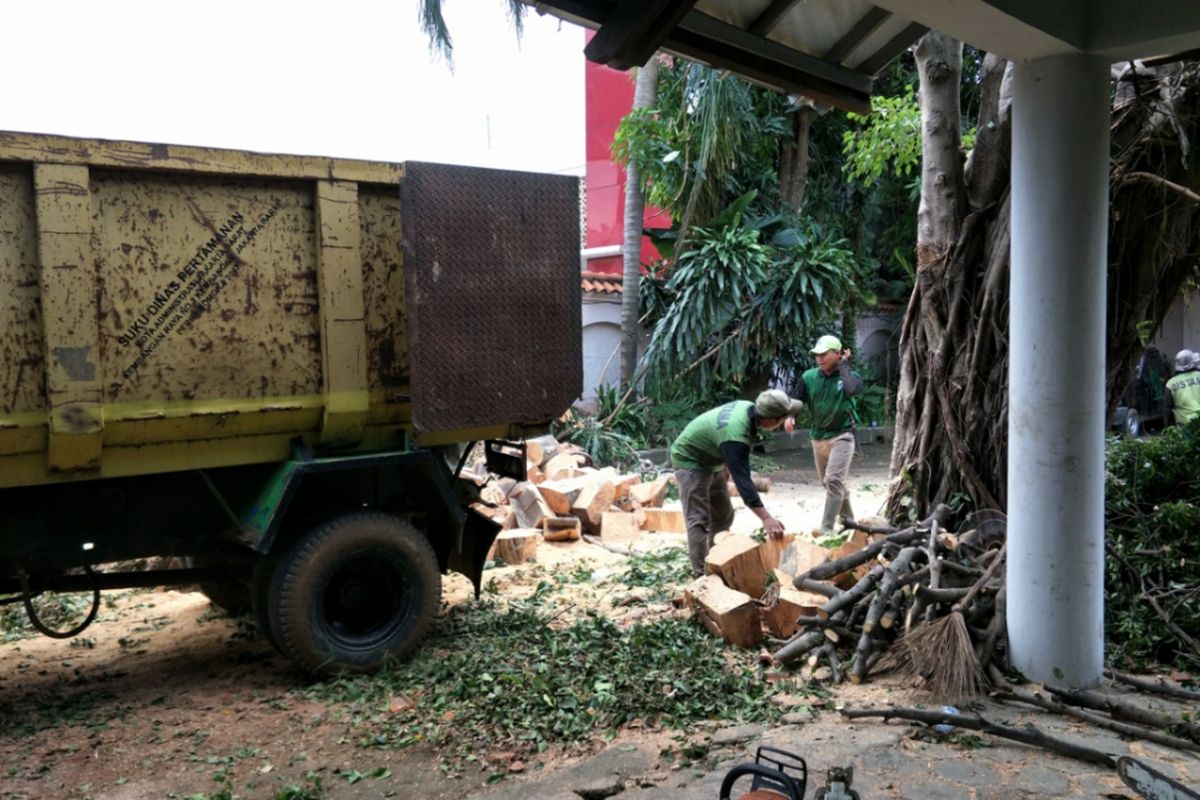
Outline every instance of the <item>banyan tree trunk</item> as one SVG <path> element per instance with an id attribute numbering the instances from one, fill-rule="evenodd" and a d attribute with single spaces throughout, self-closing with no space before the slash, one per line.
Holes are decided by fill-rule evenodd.
<path id="1" fill-rule="evenodd" d="M 976 144 L 964 167 L 960 153 L 959 82 L 961 78 L 961 44 L 943 35 L 930 32 L 917 46 L 924 139 L 916 282 L 901 329 L 896 431 L 891 464 L 895 476 L 886 511 L 893 520 L 918 518 L 939 503 L 971 508 L 1003 508 L 1006 500 L 1010 154 L 1011 122 L 1010 70 L 1006 62 L 989 54 L 984 61 Z M 1109 242 L 1109 310 L 1107 391 L 1110 399 L 1120 394 L 1142 349 L 1137 328 L 1157 329 L 1188 275 L 1196 275 L 1200 238 L 1199 154 L 1192 152 L 1200 143 L 1200 66 L 1189 62 L 1156 69 L 1118 70 L 1113 116 L 1111 212 Z M 1070 343 L 1064 343 L 1063 358 L 1070 357 Z"/>

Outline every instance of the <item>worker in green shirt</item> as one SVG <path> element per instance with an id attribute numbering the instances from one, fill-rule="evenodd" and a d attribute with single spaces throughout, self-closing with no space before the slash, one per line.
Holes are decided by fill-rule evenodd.
<path id="1" fill-rule="evenodd" d="M 1168 409 L 1173 412 L 1175 424 L 1186 424 L 1200 415 L 1200 355 L 1190 350 L 1185 349 L 1176 354 L 1175 365 L 1176 374 L 1166 382 L 1166 397 Z"/>
<path id="2" fill-rule="evenodd" d="M 691 421 L 672 444 L 670 454 L 684 511 L 690 562 L 696 577 L 704 575 L 706 558 L 717 532 L 730 529 L 734 515 L 725 473 L 727 468 L 745 504 L 762 521 L 763 526 L 772 537 L 782 537 L 784 525 L 768 513 L 752 482 L 749 459 L 751 447 L 759 430 L 772 431 L 779 428 L 804 406 L 780 390 L 775 389 L 762 392 L 755 401 L 735 400 L 705 412 Z"/>
<path id="3" fill-rule="evenodd" d="M 826 491 L 826 500 L 820 527 L 821 532 L 831 532 L 839 514 L 845 519 L 853 519 L 847 482 L 852 458 L 855 450 L 854 420 L 851 400 L 862 388 L 862 380 L 849 369 L 851 351 L 843 348 L 839 339 L 831 334 L 820 337 L 810 352 L 816 358 L 817 366 L 802 373 L 796 396 L 809 407 L 812 421 L 810 437 L 818 475 Z"/>

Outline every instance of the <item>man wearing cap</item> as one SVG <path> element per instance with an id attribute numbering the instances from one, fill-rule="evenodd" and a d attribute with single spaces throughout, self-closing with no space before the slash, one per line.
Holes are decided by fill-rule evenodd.
<path id="1" fill-rule="evenodd" d="M 704 575 L 706 558 L 717 532 L 730 529 L 734 515 L 725 475 L 727 468 L 747 508 L 760 518 L 764 527 L 772 537 L 781 537 L 784 531 L 783 524 L 768 513 L 753 484 L 750 468 L 750 449 L 759 430 L 771 431 L 777 429 L 802 408 L 802 404 L 792 399 L 783 391 L 775 389 L 762 392 L 755 401 L 735 400 L 703 413 L 691 421 L 673 443 L 670 452 L 685 516 L 689 556 L 693 572 L 698 577 Z"/>
<path id="2" fill-rule="evenodd" d="M 1166 395 L 1167 407 L 1173 412 L 1175 424 L 1186 424 L 1200 415 L 1200 355 L 1185 348 L 1176 355 L 1175 364 L 1176 374 L 1166 382 Z"/>
<path id="3" fill-rule="evenodd" d="M 812 420 L 810 435 L 818 476 L 826 490 L 826 500 L 820 528 L 823 532 L 832 531 L 839 513 L 846 519 L 854 519 L 846 483 L 855 448 L 854 423 L 851 398 L 860 391 L 863 382 L 849 367 L 851 351 L 843 348 L 839 339 L 831 334 L 820 337 L 810 352 L 816 358 L 817 366 L 804 372 L 798 386 L 797 397 L 809 407 Z"/>

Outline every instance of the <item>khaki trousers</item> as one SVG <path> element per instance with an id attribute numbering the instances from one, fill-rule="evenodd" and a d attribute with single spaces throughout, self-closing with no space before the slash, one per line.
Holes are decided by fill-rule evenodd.
<path id="1" fill-rule="evenodd" d="M 848 519 L 854 519 L 849 498 L 849 491 L 846 483 L 855 447 L 855 441 L 853 432 L 847 432 L 825 440 L 812 439 L 812 445 L 818 476 L 826 490 L 826 500 L 820 528 L 823 531 L 831 531 L 839 514 Z"/>
<path id="2" fill-rule="evenodd" d="M 711 547 L 716 533 L 729 529 L 733 522 L 734 514 L 724 470 L 712 471 L 680 468 L 674 471 L 683 508 L 687 533 L 688 552 L 693 574 L 697 577 L 705 575 L 705 559 Z"/>

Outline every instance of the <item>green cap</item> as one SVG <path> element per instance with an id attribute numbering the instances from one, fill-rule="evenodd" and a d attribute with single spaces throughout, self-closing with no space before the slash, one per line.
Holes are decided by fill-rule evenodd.
<path id="1" fill-rule="evenodd" d="M 830 335 L 826 335 L 819 338 L 815 345 L 810 351 L 811 354 L 817 355 L 825 353 L 832 350 L 841 351 L 843 346 L 840 341 L 836 336 Z"/>

